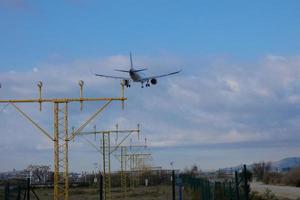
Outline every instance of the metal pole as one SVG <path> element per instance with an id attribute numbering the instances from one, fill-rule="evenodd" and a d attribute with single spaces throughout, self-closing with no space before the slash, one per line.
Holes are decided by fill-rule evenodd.
<path id="1" fill-rule="evenodd" d="M 182 184 L 180 182 L 179 187 L 179 200 L 182 200 Z"/>
<path id="2" fill-rule="evenodd" d="M 175 192 L 175 170 L 172 170 L 172 199 L 175 200 L 175 195 L 176 197 Z"/>
<path id="3" fill-rule="evenodd" d="M 103 177 L 101 173 L 99 171 L 99 200 L 103 200 Z"/>
<path id="4" fill-rule="evenodd" d="M 103 165 L 103 179 L 106 179 L 106 169 L 105 162 L 106 164 L 105 152 L 106 154 L 105 150 L 106 152 L 105 147 L 105 133 L 103 133 L 102 136 L 102 151 Z M 104 191 L 105 195 L 107 191 Z M 103 189 L 106 190 L 106 189 L 107 188 Z M 105 181 L 107 180 L 102 180 Z M 105 197 L 106 199 L 106 194 Z"/>
<path id="5" fill-rule="evenodd" d="M 126 147 L 123 147 L 122 145 L 121 150 L 121 189 L 123 198 L 126 198 L 126 155 L 125 157 L 126 153 Z"/>
<path id="6" fill-rule="evenodd" d="M 64 168 L 65 166 L 64 173 L 64 179 L 65 183 L 64 188 L 65 186 L 64 194 L 65 192 L 65 200 L 68 200 L 69 198 L 69 186 L 68 167 L 68 143 L 69 139 L 68 134 L 68 103 L 65 103 L 64 112 L 64 125 L 65 139 L 64 143 L 65 141 L 64 149 L 65 147 L 64 164 Z"/>
<path id="7" fill-rule="evenodd" d="M 54 103 L 54 194 L 53 199 L 55 200 L 59 200 L 59 128 L 58 119 L 59 105 L 58 103 Z"/>
<path id="8" fill-rule="evenodd" d="M 121 81 L 121 94 L 122 96 L 120 97 L 124 98 L 124 89 L 125 91 L 124 87 L 125 85 L 123 81 Z M 122 110 L 124 110 L 124 100 L 122 100 Z"/>
<path id="9" fill-rule="evenodd" d="M 17 200 L 21 200 L 21 187 L 22 186 L 18 185 L 18 189 Z"/>
<path id="10" fill-rule="evenodd" d="M 235 171 L 235 183 L 236 195 L 236 199 L 239 200 L 240 200 L 239 190 L 239 186 L 238 173 L 239 172 Z"/>
<path id="11" fill-rule="evenodd" d="M 245 199 L 248 200 L 249 200 L 249 194 L 248 181 L 247 172 L 246 165 L 244 165 L 244 171 L 243 169 L 244 179 L 244 185 Z"/>
<path id="12" fill-rule="evenodd" d="M 27 198 L 25 199 L 30 200 L 30 178 L 27 178 Z"/>
<path id="13" fill-rule="evenodd" d="M 234 199 L 233 198 L 232 186 L 232 182 L 230 180 L 229 185 L 229 194 L 230 200 Z"/>
<path id="14" fill-rule="evenodd" d="M 40 80 L 37 85 L 38 85 L 39 91 L 39 100 L 42 100 L 42 86 L 43 84 Z M 43 110 L 42 109 L 42 101 L 40 101 L 39 104 L 39 111 Z"/>

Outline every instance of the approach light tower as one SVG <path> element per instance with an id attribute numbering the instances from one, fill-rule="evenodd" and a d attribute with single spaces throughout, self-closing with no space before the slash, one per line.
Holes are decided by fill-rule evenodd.
<path id="1" fill-rule="evenodd" d="M 145 145 L 130 145 L 126 146 L 126 145 L 119 146 L 120 151 L 120 155 L 116 155 L 119 157 L 117 157 L 120 162 L 120 171 L 121 185 L 122 197 L 125 198 L 127 197 L 127 170 L 128 161 L 130 161 L 130 157 L 128 157 L 129 150 L 132 154 L 133 149 L 138 149 L 136 150 L 143 149 L 147 149 L 147 145 L 145 142 Z M 132 173 L 133 172 L 129 173 L 132 174 Z"/>
<path id="2" fill-rule="evenodd" d="M 77 134 L 80 135 L 92 135 L 101 134 L 102 136 L 102 140 L 100 143 L 100 148 L 86 138 L 85 138 L 88 143 L 98 151 L 102 154 L 103 163 L 104 190 L 104 199 L 106 200 L 110 200 L 112 199 L 111 190 L 111 154 L 118 150 L 121 146 L 133 133 L 137 134 L 139 139 L 140 131 L 140 126 L 138 123 L 137 128 L 138 129 L 128 129 L 120 130 L 118 124 L 117 124 L 115 130 L 107 130 L 97 131 L 96 126 L 94 126 L 94 131 L 81 132 Z M 110 141 L 112 133 L 117 135 L 117 137 L 121 134 L 125 134 L 125 136 L 118 142 L 116 146 L 111 146 Z"/>
<path id="3" fill-rule="evenodd" d="M 82 81 L 79 82 L 80 90 L 80 98 L 42 98 L 42 84 L 41 80 L 38 84 L 39 94 L 38 98 L 32 99 L 22 99 L 0 100 L 0 103 L 9 103 L 24 117 L 28 120 L 47 137 L 53 142 L 54 148 L 54 189 L 53 200 L 69 200 L 69 194 L 68 171 L 69 168 L 68 163 L 68 145 L 69 141 L 75 138 L 79 133 L 113 101 L 121 101 L 123 108 L 124 102 L 128 98 L 124 98 L 124 85 L 121 81 L 122 93 L 121 97 L 113 98 L 102 97 L 94 98 L 83 98 L 83 88 L 84 82 Z M 106 103 L 96 110 L 87 120 L 82 123 L 80 127 L 72 132 L 69 137 L 68 120 L 68 111 L 68 107 L 69 103 L 76 102 L 80 102 L 82 111 L 83 106 L 83 102 L 96 102 L 101 101 Z M 53 128 L 53 134 L 49 133 L 44 129 L 27 114 L 19 107 L 16 104 L 18 103 L 39 103 L 39 110 L 42 111 L 42 103 L 49 103 L 53 104 L 53 115 L 54 119 Z"/>
<path id="4" fill-rule="evenodd" d="M 129 153 L 125 155 L 128 156 L 128 159 L 130 162 L 131 180 L 133 180 L 129 183 L 131 183 L 131 188 L 133 188 L 137 185 L 139 181 L 139 177 L 140 173 L 142 170 L 141 163 L 140 161 L 151 157 L 153 155 L 150 153 Z"/>

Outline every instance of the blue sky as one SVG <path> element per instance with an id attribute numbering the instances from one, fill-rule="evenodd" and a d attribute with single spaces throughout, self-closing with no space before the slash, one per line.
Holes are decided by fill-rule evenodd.
<path id="1" fill-rule="evenodd" d="M 136 0 L 120 1 L 85 1 L 77 0 L 55 1 L 44 1 L 2 0 L 0 18 L 1 30 L 0 47 L 1 70 L 13 67 L 20 69 L 34 65 L 38 62 L 59 55 L 68 60 L 73 59 L 115 54 L 124 54 L 131 50 L 141 55 L 156 55 L 162 52 L 191 56 L 224 55 L 232 55 L 240 57 L 251 58 L 267 54 L 293 55 L 299 53 L 299 45 L 297 41 L 300 33 L 299 1 L 211 1 L 140 1 Z"/>
<path id="2" fill-rule="evenodd" d="M 129 99 L 123 112 L 116 105 L 100 120 L 94 122 L 105 129 L 113 127 L 116 122 L 128 128 L 142 123 L 144 135 L 152 146 L 154 165 L 169 167 L 169 162 L 174 161 L 177 167 L 182 169 L 194 163 L 205 169 L 211 169 L 262 160 L 274 160 L 289 156 L 298 156 L 300 137 L 298 133 L 300 121 L 300 32 L 300 5 L 299 1 L 158 1 L 127 0 L 123 1 L 102 1 L 84 0 L 47 1 L 1 0 L 0 5 L 0 80 L 3 86 L 0 94 L 0 98 L 30 98 L 36 95 L 36 81 L 43 80 L 45 87 L 44 95 L 48 97 L 78 96 L 77 82 L 82 78 L 87 84 L 86 94 L 90 96 L 115 96 L 119 94 L 118 82 L 111 80 L 95 78 L 90 72 L 119 75 L 112 69 L 125 68 L 129 65 L 128 52 L 133 51 L 135 64 L 149 67 L 149 75 L 175 70 L 183 68 L 183 72 L 177 76 L 160 80 L 157 86 L 142 90 L 138 84 L 126 92 Z M 14 156 L 0 155 L 0 159 L 8 161 L 0 165 L 0 170 L 25 167 L 33 162 L 52 164 L 52 156 L 51 144 L 10 107 L 0 113 L 3 138 L 0 142 L 0 152 L 10 151 Z M 74 170 L 92 169 L 97 154 L 91 150 L 87 150 L 82 140 L 77 140 L 73 146 L 71 163 L 82 159 L 86 161 L 72 166 Z M 23 106 L 26 110 L 50 131 L 52 126 L 49 122 L 51 111 L 48 107 L 42 114 L 37 113 L 36 106 Z M 76 106 L 71 108 L 71 123 L 76 125 L 97 106 L 93 105 L 86 109 L 84 114 L 79 114 Z M 22 135 L 15 129 L 23 131 Z"/>

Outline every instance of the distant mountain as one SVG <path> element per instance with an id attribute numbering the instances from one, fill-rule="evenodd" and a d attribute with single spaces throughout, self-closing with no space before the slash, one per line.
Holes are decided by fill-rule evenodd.
<path id="1" fill-rule="evenodd" d="M 272 163 L 272 170 L 281 171 L 286 171 L 293 168 L 298 167 L 300 166 L 300 157 L 289 157 L 291 158 L 286 158 L 279 161 L 273 162 Z"/>
<path id="2" fill-rule="evenodd" d="M 300 167 L 300 157 L 292 157 L 288 158 L 285 158 L 281 160 L 277 161 L 271 161 L 271 170 L 274 171 L 288 171 L 293 168 L 298 167 Z M 221 169 L 220 170 L 226 173 L 231 173 L 235 171 L 236 170 L 238 171 L 242 169 L 243 165 L 238 165 L 240 166 L 229 167 Z M 249 169 L 251 170 L 253 166 L 253 164 L 249 164 L 248 166 L 247 164 L 247 169 Z M 270 161 L 265 161 L 263 162 L 267 163 Z"/>

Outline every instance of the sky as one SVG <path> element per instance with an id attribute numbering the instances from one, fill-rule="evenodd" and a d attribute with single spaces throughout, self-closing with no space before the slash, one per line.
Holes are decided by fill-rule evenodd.
<path id="1" fill-rule="evenodd" d="M 137 67 L 148 67 L 147 76 L 183 69 L 181 73 L 172 77 L 159 79 L 157 86 L 141 89 L 137 83 L 125 91 L 128 100 L 123 111 L 119 102 L 115 102 L 84 130 L 91 130 L 94 124 L 102 130 L 112 129 L 117 122 L 121 128 L 135 128 L 139 122 L 142 128 L 140 141 L 135 137 L 133 143 L 143 143 L 145 137 L 153 155 L 152 165 L 170 168 L 170 162 L 174 162 L 174 167 L 181 169 L 195 164 L 204 169 L 214 169 L 265 160 L 278 160 L 286 157 L 299 156 L 300 100 L 300 15 L 300 2 L 296 0 L 210 1 L 132 0 L 120 1 L 68 0 L 59 1 L 9 0 L 0 0 L 0 81 L 2 85 L 0 92 L 0 99 L 30 98 L 37 97 L 37 81 L 43 81 L 43 97 L 79 97 L 78 80 L 84 80 L 85 84 L 84 94 L 88 97 L 120 96 L 121 92 L 118 81 L 94 77 L 93 73 L 121 75 L 113 69 L 127 69 L 129 65 L 129 51 L 133 53 L 133 62 Z M 1 130 L 0 151 L 9 153 L 0 153 L 0 171 L 6 171 L 13 168 L 22 169 L 31 164 L 43 164 L 52 165 L 52 143 L 16 112 L 13 107 L 2 104 L 0 108 L 0 124 Z M 70 168 L 74 171 L 92 170 L 95 163 L 99 163 L 100 155 L 80 137 L 70 143 Z M 44 104 L 42 113 L 38 111 L 38 105 L 18 105 L 51 133 L 52 127 L 52 106 Z M 86 103 L 81 113 L 78 104 L 70 104 L 70 126 L 78 127 L 100 105 L 96 103 Z M 96 143 L 100 140 L 91 136 L 86 138 Z"/>

